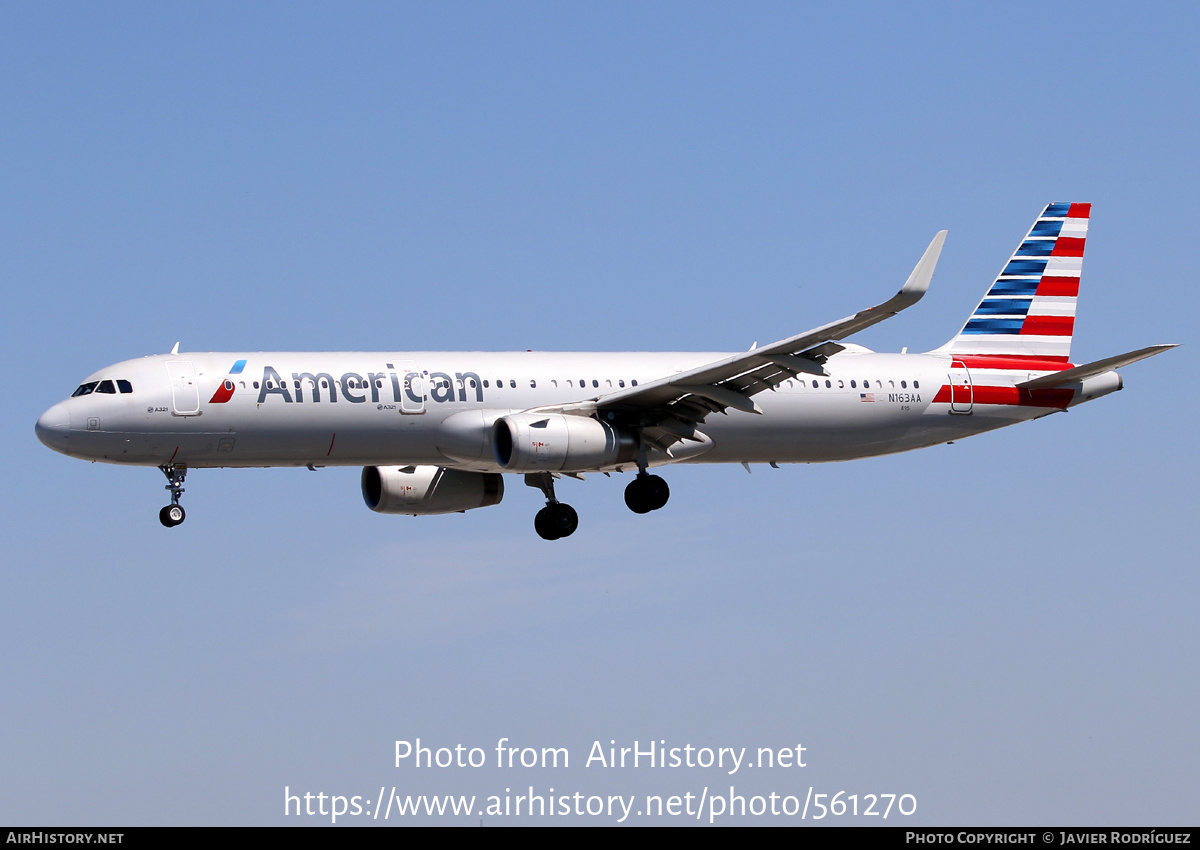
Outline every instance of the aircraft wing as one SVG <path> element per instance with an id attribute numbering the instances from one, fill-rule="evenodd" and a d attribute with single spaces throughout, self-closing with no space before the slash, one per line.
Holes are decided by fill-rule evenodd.
<path id="1" fill-rule="evenodd" d="M 844 348 L 835 342 L 891 317 L 919 301 L 929 287 L 947 232 L 941 230 L 933 239 L 901 290 L 887 301 L 847 317 L 791 337 L 690 370 L 631 387 L 581 404 L 565 405 L 561 409 L 608 413 L 642 429 L 642 438 L 666 451 L 671 444 L 681 439 L 702 441 L 694 429 L 711 413 L 733 409 L 755 413 L 762 413 L 752 396 L 773 387 L 781 381 L 803 373 L 825 375 L 823 361 Z"/>

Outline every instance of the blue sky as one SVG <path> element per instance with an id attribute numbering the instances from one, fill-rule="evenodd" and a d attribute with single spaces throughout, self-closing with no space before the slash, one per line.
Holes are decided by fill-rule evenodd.
<path id="1" fill-rule="evenodd" d="M 0 345 L 15 370 L 0 418 L 6 483 L 0 631 L 4 718 L 0 742 L 0 821 L 45 824 L 283 824 L 283 789 L 365 796 L 394 785 L 406 793 L 492 794 L 519 787 L 602 794 L 679 794 L 734 785 L 746 793 L 912 793 L 919 805 L 909 824 L 1194 824 L 1200 629 L 1196 622 L 1194 360 L 1198 11 L 1186 4 L 970 4 L 443 4 L 7 4 L 0 11 L 0 273 L 5 295 Z M 85 464 L 48 452 L 33 436 L 35 418 L 99 366 L 181 345 L 184 350 L 740 350 L 838 318 L 895 292 L 937 229 L 951 231 L 930 293 L 917 308 L 855 339 L 877 350 L 927 350 L 951 337 L 1047 201 L 1094 203 L 1073 354 L 1082 362 L 1164 341 L 1185 347 L 1125 370 L 1126 391 L 1057 417 L 914 454 L 829 466 L 672 468 L 670 507 L 642 518 L 625 510 L 617 477 L 559 485 L 582 519 L 573 538 L 546 545 L 531 530 L 539 495 L 513 480 L 501 506 L 446 518 L 379 517 L 362 506 L 356 470 L 199 470 L 187 478 L 188 523 L 170 532 L 157 523 L 163 480 L 156 470 Z M 582 766 L 593 740 L 719 747 L 806 746 L 809 766 L 793 772 L 607 771 Z M 568 747 L 569 770 L 397 770 L 390 759 L 395 739 L 490 748 L 503 736 L 523 745 Z"/>

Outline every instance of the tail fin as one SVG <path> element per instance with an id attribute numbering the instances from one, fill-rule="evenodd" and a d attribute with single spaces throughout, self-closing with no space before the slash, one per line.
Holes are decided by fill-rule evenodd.
<path id="1" fill-rule="evenodd" d="M 959 333 L 937 351 L 956 355 L 969 354 L 1025 356 L 1064 361 L 1069 360 L 1083 256 L 1091 205 L 1087 203 L 1051 203 L 1046 207 Z"/>

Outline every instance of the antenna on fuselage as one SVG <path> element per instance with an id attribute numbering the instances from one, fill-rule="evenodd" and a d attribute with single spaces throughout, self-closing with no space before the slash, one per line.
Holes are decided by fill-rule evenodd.
<path id="1" fill-rule="evenodd" d="M 180 344 L 178 340 L 172 348 L 170 352 L 171 355 L 177 355 L 179 352 L 179 346 Z"/>

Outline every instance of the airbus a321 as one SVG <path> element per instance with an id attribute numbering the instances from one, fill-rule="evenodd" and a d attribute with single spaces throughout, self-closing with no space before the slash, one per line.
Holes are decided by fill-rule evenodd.
<path id="1" fill-rule="evenodd" d="M 362 465 L 361 491 L 368 508 L 381 513 L 419 515 L 461 512 L 501 502 L 504 474 L 520 474 L 547 499 L 533 522 L 538 535 L 549 540 L 570 536 L 578 526 L 577 512 L 555 495 L 555 479 L 589 473 L 634 472 L 623 496 L 630 510 L 641 515 L 665 507 L 670 491 L 664 478 L 649 471 L 676 463 L 805 463 L 849 460 L 928 447 L 1059 412 L 1123 388 L 1118 368 L 1174 347 L 1162 344 L 1081 365 L 1069 361 L 1090 204 L 1049 203 L 958 333 L 940 348 L 921 354 L 873 352 L 845 339 L 916 304 L 930 284 L 947 231 L 938 232 L 897 295 L 872 308 L 765 346 L 738 353 L 345 352 L 179 353 L 149 356 L 100 369 L 38 419 L 35 433 L 44 444 L 61 453 L 91 461 L 159 467 L 168 480 L 170 503 L 159 512 L 162 525 L 175 527 L 186 517 L 180 499 L 189 468 Z"/>

